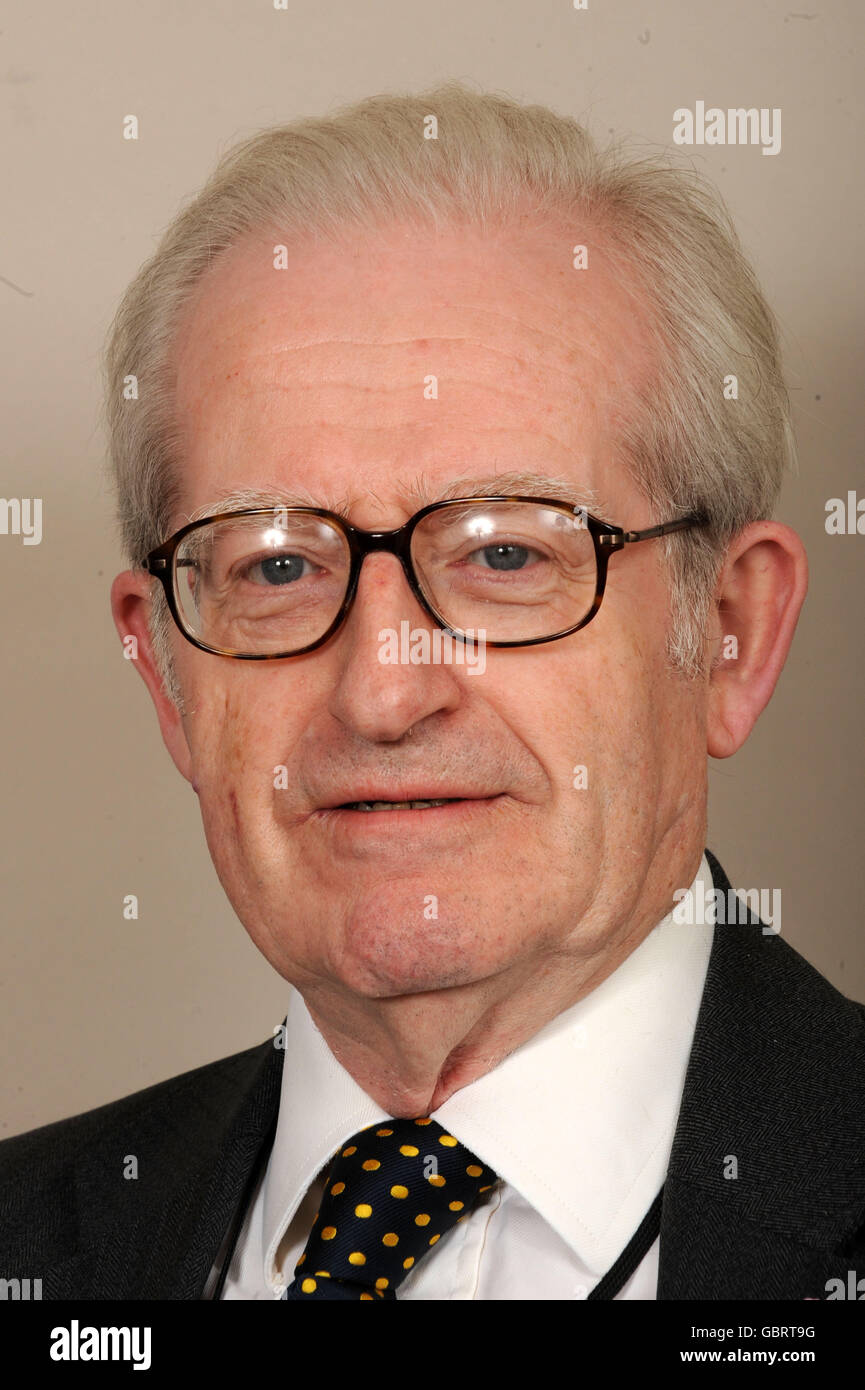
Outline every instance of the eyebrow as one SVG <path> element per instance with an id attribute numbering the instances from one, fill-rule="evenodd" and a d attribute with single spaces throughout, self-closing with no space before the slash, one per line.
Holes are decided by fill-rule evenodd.
<path id="1" fill-rule="evenodd" d="M 538 473 L 513 471 L 482 476 L 465 475 L 451 479 L 443 486 L 432 489 L 421 475 L 406 487 L 397 491 L 397 499 L 410 513 L 434 502 L 452 500 L 463 497 L 525 496 L 560 500 L 575 508 L 583 508 L 602 520 L 609 521 L 609 507 L 595 489 L 580 486 L 565 477 Z M 322 507 L 348 520 L 350 511 L 363 497 L 385 502 L 373 491 L 328 501 L 303 489 L 295 490 L 275 487 L 268 489 L 235 489 L 221 495 L 189 516 L 190 522 L 236 510 L 272 509 L 298 507 Z"/>

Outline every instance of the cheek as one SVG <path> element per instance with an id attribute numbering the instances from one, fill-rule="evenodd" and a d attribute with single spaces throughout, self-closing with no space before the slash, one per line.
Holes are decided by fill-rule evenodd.
<path id="1" fill-rule="evenodd" d="M 541 759 L 557 799 L 561 826 L 589 833 L 593 825 L 605 837 L 614 832 L 615 823 L 640 821 L 657 794 L 661 773 L 660 748 L 669 741 L 675 723 L 670 702 L 673 696 L 663 664 L 641 634 L 622 631 L 618 643 L 587 652 L 578 665 L 573 659 L 543 682 L 531 721 L 536 755 Z M 581 853 L 590 848 L 580 837 Z"/>
<path id="2" fill-rule="evenodd" d="M 514 739 L 527 750 L 537 771 L 531 789 L 541 807 L 548 809 L 559 825 L 583 824 L 597 812 L 598 793 L 615 772 L 615 750 L 621 738 L 619 722 L 628 719 L 628 711 L 606 675 L 606 667 L 591 650 L 579 652 L 579 661 L 566 643 L 579 641 L 579 634 L 561 643 L 558 651 L 549 650 L 542 661 L 536 657 L 490 692 L 491 703 Z"/>
<path id="3" fill-rule="evenodd" d="M 194 785 L 200 799 L 205 826 L 234 835 L 240 835 L 242 820 L 262 814 L 269 804 L 273 786 L 273 767 L 278 760 L 269 746 L 266 732 L 274 729 L 274 719 L 255 715 L 241 692 L 211 691 L 192 708 L 186 723 L 186 731 L 193 757 Z"/>

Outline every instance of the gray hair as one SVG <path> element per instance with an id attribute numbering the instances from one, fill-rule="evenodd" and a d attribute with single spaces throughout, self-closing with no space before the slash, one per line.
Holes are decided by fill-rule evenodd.
<path id="1" fill-rule="evenodd" d="M 671 665 L 689 679 L 704 672 L 706 626 L 721 563 L 730 539 L 749 523 L 772 515 L 786 467 L 796 460 L 788 395 L 783 381 L 777 323 L 746 260 L 728 211 L 712 185 L 693 169 L 675 166 L 666 154 L 632 159 L 615 142 L 601 152 L 581 125 L 548 109 L 449 82 L 418 95 L 377 95 L 323 117 L 263 130 L 225 152 L 205 186 L 174 219 L 123 297 L 110 331 L 105 358 L 107 434 L 124 549 L 134 565 L 165 538 L 177 505 L 182 449 L 173 414 L 172 350 L 181 316 L 213 261 L 248 233 L 278 228 L 278 239 L 345 236 L 347 225 L 372 230 L 399 219 L 435 228 L 471 224 L 484 230 L 527 215 L 536 223 L 578 218 L 600 236 L 627 283 L 636 287 L 658 350 L 652 382 L 630 385 L 613 405 L 621 460 L 650 504 L 655 522 L 702 511 L 710 525 L 658 541 L 669 574 L 671 619 L 667 650 Z M 156 657 L 168 696 L 183 708 L 170 648 L 171 618 L 155 580 L 150 622 Z M 425 120 L 436 117 L 439 138 L 424 139 Z M 736 376 L 738 398 L 726 399 L 724 381 Z M 124 383 L 137 377 L 138 399 L 126 399 Z"/>

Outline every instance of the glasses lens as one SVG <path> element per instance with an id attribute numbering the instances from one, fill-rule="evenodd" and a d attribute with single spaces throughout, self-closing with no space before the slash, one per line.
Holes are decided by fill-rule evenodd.
<path id="1" fill-rule="evenodd" d="M 597 588 L 597 567 L 594 543 L 583 513 L 547 503 L 493 502 L 454 505 L 430 513 L 418 524 L 411 541 L 416 574 L 428 600 L 450 628 L 460 631 L 483 629 L 489 642 L 525 641 L 553 636 L 575 627 L 591 612 Z"/>
<path id="2" fill-rule="evenodd" d="M 298 651 L 322 637 L 336 617 L 346 592 L 350 563 L 349 549 L 342 533 L 326 519 L 278 508 L 272 515 L 217 519 L 188 533 L 176 551 L 174 584 L 179 610 L 189 633 L 208 646 L 239 655 L 268 655 Z"/>

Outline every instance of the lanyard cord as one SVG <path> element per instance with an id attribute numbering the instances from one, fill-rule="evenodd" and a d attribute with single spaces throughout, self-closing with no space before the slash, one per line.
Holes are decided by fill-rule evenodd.
<path id="1" fill-rule="evenodd" d="M 608 1272 L 602 1278 L 589 1294 L 587 1299 L 612 1300 L 638 1266 L 660 1233 L 662 1199 L 664 1190 L 663 1185 L 652 1205 L 628 1245 Z"/>
<path id="2" fill-rule="evenodd" d="M 225 1243 L 227 1252 L 222 1261 L 218 1278 L 211 1297 L 212 1301 L 220 1301 L 229 1268 L 235 1250 L 237 1241 L 258 1181 L 262 1175 L 271 1151 L 275 1137 L 278 1115 L 273 1121 L 258 1151 L 235 1214 Z"/>

